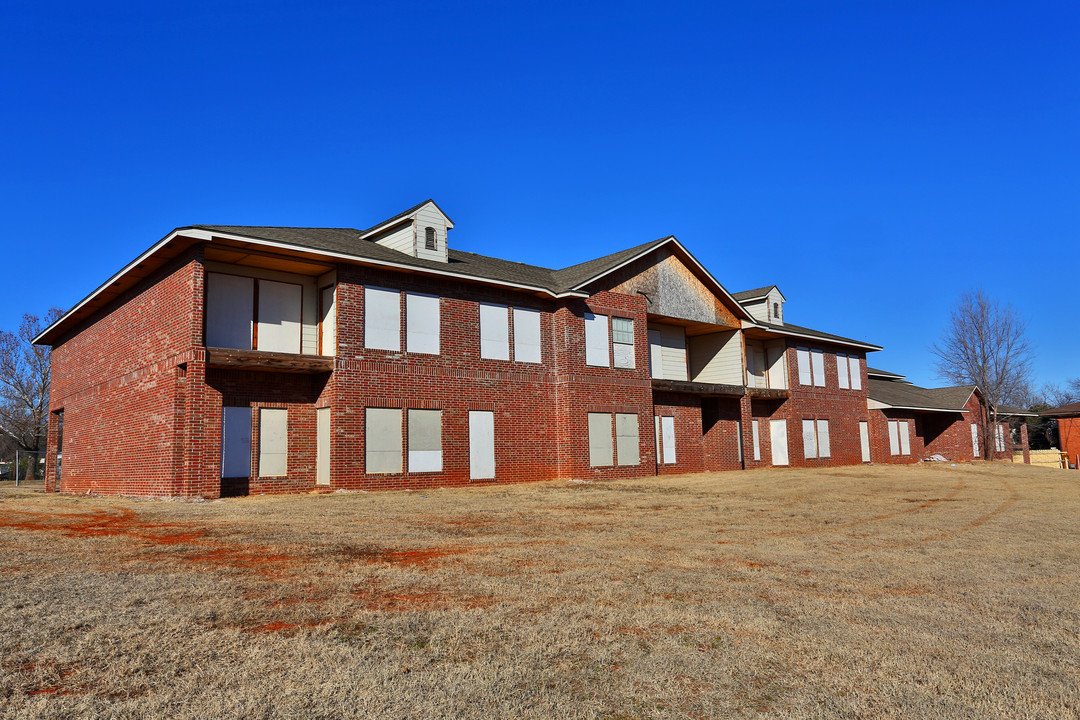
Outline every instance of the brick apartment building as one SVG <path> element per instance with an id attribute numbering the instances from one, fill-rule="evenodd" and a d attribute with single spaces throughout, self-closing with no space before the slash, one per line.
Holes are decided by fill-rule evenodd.
<path id="1" fill-rule="evenodd" d="M 929 429 L 935 408 L 873 405 L 871 388 L 890 379 L 868 373 L 865 356 L 881 347 L 784 322 L 784 297 L 775 286 L 732 295 L 672 236 L 557 271 L 449 249 L 450 219 L 430 200 L 368 229 L 194 226 L 174 230 L 88 296 L 34 340 L 53 347 L 47 478 L 52 490 L 153 496 L 214 496 L 335 489 L 390 489 L 573 478 L 609 478 L 768 466 L 829 467 L 871 461 L 918 461 L 924 451 L 962 450 L 961 440 Z M 902 445 L 895 421 L 911 419 L 909 442 Z M 948 406 L 956 418 L 970 405 L 970 393 Z"/>

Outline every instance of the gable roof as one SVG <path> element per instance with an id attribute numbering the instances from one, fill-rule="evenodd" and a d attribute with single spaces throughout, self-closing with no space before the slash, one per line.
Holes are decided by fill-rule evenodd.
<path id="1" fill-rule="evenodd" d="M 1080 402 L 1077 402 L 1046 410 L 1041 411 L 1037 414 L 1044 417 L 1080 417 Z"/>
<path id="2" fill-rule="evenodd" d="M 452 228 L 454 224 L 449 217 L 437 204 L 434 200 L 430 198 L 388 219 L 382 221 L 364 230 L 358 232 L 362 238 L 374 233 L 416 213 L 426 205 L 431 204 L 444 216 Z"/>
<path id="3" fill-rule="evenodd" d="M 965 386 L 967 393 L 962 392 L 964 388 L 942 388 L 932 389 L 922 388 L 908 383 L 891 380 L 883 380 L 870 377 L 868 381 L 868 398 L 891 408 L 936 412 L 966 412 L 964 407 L 975 386 Z"/>
<path id="4" fill-rule="evenodd" d="M 868 376 L 875 376 L 881 378 L 898 380 L 902 379 L 906 376 L 882 370 L 874 368 L 867 367 Z"/>
<path id="5" fill-rule="evenodd" d="M 744 302 L 766 297 L 774 288 L 779 293 L 782 299 L 786 302 L 786 298 L 776 285 L 772 285 L 764 287 L 733 293 L 733 297 L 740 302 Z"/>

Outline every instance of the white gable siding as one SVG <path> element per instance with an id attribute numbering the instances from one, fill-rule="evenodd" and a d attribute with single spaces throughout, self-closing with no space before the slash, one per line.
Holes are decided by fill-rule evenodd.
<path id="1" fill-rule="evenodd" d="M 372 237 L 371 240 L 378 244 L 414 257 L 415 231 L 413 221 L 407 221 L 402 224 Z"/>
<path id="2" fill-rule="evenodd" d="M 441 262 L 447 262 L 447 227 L 445 218 L 433 205 L 427 204 L 417 212 L 415 221 L 416 249 L 416 257 Z M 435 230 L 436 240 L 436 250 L 427 250 L 426 245 L 426 227 L 431 227 Z"/>
<path id="3" fill-rule="evenodd" d="M 762 299 L 757 301 L 743 303 L 743 306 L 755 319 L 768 322 L 766 301 Z"/>
<path id="4" fill-rule="evenodd" d="M 696 336 L 689 339 L 690 373 L 691 381 L 698 382 L 737 385 L 743 385 L 741 358 L 742 348 L 740 333 L 735 331 Z"/>
<path id="5" fill-rule="evenodd" d="M 778 290 L 774 289 L 768 294 L 766 305 L 766 321 L 774 324 L 783 325 L 783 300 Z M 778 305 L 779 317 L 774 317 L 773 314 L 774 305 Z"/>

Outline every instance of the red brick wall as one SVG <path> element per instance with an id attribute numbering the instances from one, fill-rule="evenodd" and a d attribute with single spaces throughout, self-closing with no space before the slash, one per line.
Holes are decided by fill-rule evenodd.
<path id="1" fill-rule="evenodd" d="M 1069 462 L 1075 464 L 1078 462 L 1077 456 L 1080 455 L 1080 418 L 1062 418 L 1057 420 L 1059 435 L 1061 442 L 1061 451 L 1067 453 L 1069 457 Z"/>
<path id="2" fill-rule="evenodd" d="M 50 443 L 46 474 L 48 490 L 55 489 L 56 410 L 64 409 L 64 432 L 61 489 L 68 492 L 125 493 L 135 495 L 169 495 L 178 493 L 177 436 L 183 433 L 175 402 L 187 380 L 177 368 L 192 359 L 192 346 L 200 340 L 202 323 L 202 282 L 201 249 L 195 248 L 156 272 L 79 325 L 53 348 L 50 402 Z"/>

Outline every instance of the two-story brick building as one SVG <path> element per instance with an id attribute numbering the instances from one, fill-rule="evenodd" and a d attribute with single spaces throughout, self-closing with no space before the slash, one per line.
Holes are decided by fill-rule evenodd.
<path id="1" fill-rule="evenodd" d="M 368 229 L 195 226 L 176 229 L 95 290 L 36 339 L 53 347 L 49 480 L 59 491 L 212 497 L 250 493 L 421 487 L 566 478 L 606 478 L 765 466 L 829 466 L 871 461 L 876 429 L 868 406 L 867 354 L 880 347 L 785 322 L 785 299 L 776 286 L 732 295 L 672 236 L 556 271 L 448 248 L 452 221 L 429 200 Z"/>

